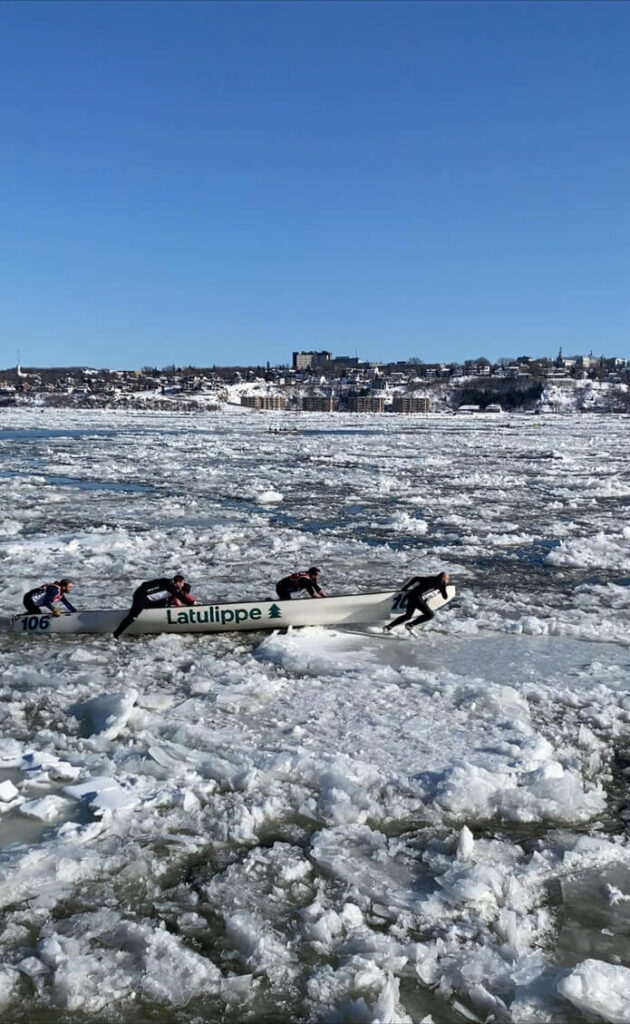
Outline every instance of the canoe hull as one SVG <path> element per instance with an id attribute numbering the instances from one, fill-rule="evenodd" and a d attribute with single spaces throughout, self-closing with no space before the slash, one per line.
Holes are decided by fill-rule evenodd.
<path id="1" fill-rule="evenodd" d="M 143 611 L 123 635 L 169 633 L 212 633 L 233 631 L 268 630 L 292 627 L 337 625 L 365 625 L 383 623 L 404 610 L 407 594 L 400 590 L 317 599 L 219 603 L 186 607 L 151 609 Z M 102 610 L 98 611 L 83 611 L 58 616 L 22 614 L 14 616 L 9 626 L 18 634 L 37 637 L 53 634 L 112 634 L 127 610 Z M 434 610 L 446 603 L 438 591 L 431 593 L 426 600 Z M 455 587 L 448 586 L 448 600 L 455 596 Z"/>

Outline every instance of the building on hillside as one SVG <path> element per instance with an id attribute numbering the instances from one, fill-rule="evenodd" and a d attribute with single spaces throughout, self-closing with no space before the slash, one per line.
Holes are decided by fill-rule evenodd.
<path id="1" fill-rule="evenodd" d="M 413 391 L 401 394 L 396 394 L 393 398 L 393 412 L 409 414 L 426 413 L 430 412 L 430 401 L 428 397 L 416 395 Z"/>
<path id="2" fill-rule="evenodd" d="M 0 406 L 11 406 L 17 404 L 17 393 L 16 388 L 5 381 L 0 381 Z"/>
<path id="3" fill-rule="evenodd" d="M 332 354 L 326 350 L 319 352 L 293 352 L 293 360 L 292 365 L 293 369 L 297 371 L 312 368 L 322 367 L 330 363 Z"/>
<path id="4" fill-rule="evenodd" d="M 335 356 L 332 361 L 336 369 L 337 368 L 351 368 L 358 369 L 360 362 L 359 357 L 343 356 Z"/>
<path id="5" fill-rule="evenodd" d="M 373 378 L 379 378 L 384 376 L 383 368 L 384 364 L 375 362 L 367 362 L 363 365 L 367 376 Z"/>
<path id="6" fill-rule="evenodd" d="M 334 396 L 330 395 L 326 396 L 322 395 L 304 395 L 301 401 L 301 407 L 303 411 L 312 412 L 334 412 L 338 407 L 338 399 Z"/>
<path id="7" fill-rule="evenodd" d="M 597 367 L 600 363 L 600 359 L 591 355 L 582 355 L 577 357 L 576 362 L 577 367 L 583 370 L 588 370 Z"/>
<path id="8" fill-rule="evenodd" d="M 282 411 L 286 409 L 287 404 L 287 400 L 285 396 L 274 394 L 268 394 L 262 395 L 257 394 L 253 395 L 245 395 L 241 396 L 241 405 L 248 408 L 266 411 Z"/>
<path id="9" fill-rule="evenodd" d="M 464 364 L 464 374 L 470 376 L 489 376 L 491 372 L 491 367 L 488 362 L 476 360 L 467 360 Z"/>
<path id="10" fill-rule="evenodd" d="M 348 399 L 348 410 L 351 412 L 361 412 L 384 413 L 385 401 L 382 396 L 364 395 L 366 396 L 350 396 Z"/>

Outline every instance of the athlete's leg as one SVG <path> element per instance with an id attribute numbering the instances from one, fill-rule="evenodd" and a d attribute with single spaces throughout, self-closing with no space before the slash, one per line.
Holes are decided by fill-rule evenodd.
<path id="1" fill-rule="evenodd" d="M 134 595 L 133 603 L 127 614 L 119 624 L 113 634 L 114 638 L 118 638 L 132 623 L 137 618 L 141 611 L 147 607 L 147 603 L 146 599 L 139 599 Z"/>
<path id="2" fill-rule="evenodd" d="M 28 594 L 24 596 L 23 601 L 24 606 L 27 612 L 31 614 L 41 614 L 41 609 L 33 603 L 32 597 L 31 599 Z"/>
<path id="3" fill-rule="evenodd" d="M 435 613 L 432 611 L 426 602 L 421 596 L 416 599 L 416 608 L 413 609 L 420 611 L 422 614 L 409 623 L 409 627 L 413 627 L 422 623 L 429 621 L 433 618 Z"/>
<path id="4" fill-rule="evenodd" d="M 397 626 L 407 622 L 411 619 L 412 615 L 418 610 L 418 606 L 416 602 L 416 597 L 413 593 L 409 593 L 404 613 L 388 624 L 384 628 L 386 632 Z"/>

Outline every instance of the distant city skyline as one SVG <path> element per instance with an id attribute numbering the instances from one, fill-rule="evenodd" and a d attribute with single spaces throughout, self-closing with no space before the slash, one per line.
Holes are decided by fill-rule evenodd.
<path id="1" fill-rule="evenodd" d="M 13 2 L 0 3 L 2 149 L 0 201 L 5 257 L 0 286 L 2 364 L 33 366 L 75 365 L 128 369 L 151 365 L 284 365 L 295 350 L 327 350 L 369 361 L 463 362 L 475 358 L 555 357 L 558 351 L 630 358 L 630 302 L 628 297 L 629 171 L 630 70 L 625 54 L 630 28 L 630 5 L 600 0 L 538 4 L 476 0 L 365 3 L 265 0 L 226 2 Z"/>
<path id="2" fill-rule="evenodd" d="M 314 374 L 337 368 L 344 364 L 370 367 L 402 365 L 461 367 L 484 363 L 496 368 L 503 365 L 561 363 L 568 363 L 591 367 L 601 364 L 619 363 L 626 366 L 630 364 L 630 357 L 622 357 L 615 353 L 572 352 L 564 352 L 561 346 L 556 354 L 540 357 L 523 352 L 516 356 L 491 360 L 483 354 L 461 360 L 423 360 L 418 357 L 365 360 L 345 353 L 305 350 L 299 352 L 293 351 L 291 359 L 276 363 L 263 359 L 253 363 L 237 363 L 227 362 L 197 363 L 171 361 L 165 364 L 146 363 L 141 366 L 106 366 L 87 363 L 59 364 L 25 364 L 18 359 L 14 365 L 0 367 L 0 374 L 16 374 L 20 378 L 39 371 L 52 372 L 71 370 L 85 370 L 91 372 L 120 373 L 167 372 L 185 370 L 195 371 L 235 369 L 273 371 L 280 374 L 285 371 L 301 373 L 308 371 Z"/>

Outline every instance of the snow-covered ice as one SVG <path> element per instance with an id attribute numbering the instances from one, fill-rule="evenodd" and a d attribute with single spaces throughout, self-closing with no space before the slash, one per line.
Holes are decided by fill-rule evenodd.
<path id="1" fill-rule="evenodd" d="M 129 638 L 0 635 L 3 684 L 0 724 L 0 1010 L 6 1020 L 165 1021 L 243 1021 L 557 1022 L 630 1021 L 630 848 L 628 844 L 630 749 L 630 552 L 628 418 L 596 415 L 481 418 L 270 414 L 273 418 L 238 409 L 199 415 L 0 409 L 0 557 L 4 570 L 3 615 L 19 610 L 26 589 L 64 574 L 77 581 L 72 600 L 79 608 L 125 607 L 139 581 L 183 570 L 199 599 L 263 598 L 285 573 L 317 564 L 329 594 L 390 588 L 413 574 L 449 570 L 459 595 L 413 638 L 316 627 L 274 634 L 169 635 Z"/>

